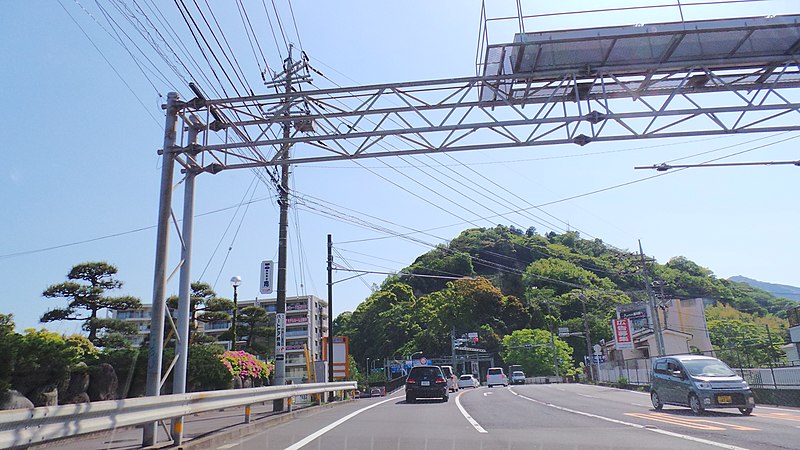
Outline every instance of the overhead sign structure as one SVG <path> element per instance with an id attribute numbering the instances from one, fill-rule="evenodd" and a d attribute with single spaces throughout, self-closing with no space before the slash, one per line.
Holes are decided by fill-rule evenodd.
<path id="1" fill-rule="evenodd" d="M 260 292 L 263 294 L 269 294 L 273 292 L 273 261 L 269 260 L 264 260 L 266 261 L 262 261 L 260 268 Z"/>
<path id="2" fill-rule="evenodd" d="M 630 319 L 613 319 L 612 323 L 615 339 L 615 349 L 619 350 L 634 349 L 634 345 L 632 335 Z"/>

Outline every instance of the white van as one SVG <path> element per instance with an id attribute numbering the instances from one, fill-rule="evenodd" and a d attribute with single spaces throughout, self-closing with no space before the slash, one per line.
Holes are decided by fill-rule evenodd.
<path id="1" fill-rule="evenodd" d="M 488 387 L 492 387 L 495 385 L 499 385 L 508 386 L 509 382 L 508 379 L 503 370 L 503 368 L 498 367 L 488 368 L 486 379 Z"/>

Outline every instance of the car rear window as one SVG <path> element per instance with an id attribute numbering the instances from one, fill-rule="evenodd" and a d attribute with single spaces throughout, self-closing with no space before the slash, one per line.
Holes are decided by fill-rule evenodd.
<path id="1" fill-rule="evenodd" d="M 502 374 L 502 369 L 496 368 L 490 368 L 488 371 L 488 375 L 498 375 Z"/>
<path id="2" fill-rule="evenodd" d="M 433 379 L 441 376 L 441 370 L 437 367 L 413 367 L 409 375 L 409 378 L 416 379 Z"/>
<path id="3" fill-rule="evenodd" d="M 515 371 L 513 374 L 513 376 L 524 376 L 524 373 L 520 371 Z"/>
<path id="4" fill-rule="evenodd" d="M 449 377 L 453 374 L 452 373 L 449 367 L 441 367 L 442 371 L 445 376 L 445 377 Z"/>
<path id="5" fill-rule="evenodd" d="M 463 375 L 459 378 L 462 380 L 469 380 L 473 377 L 470 375 Z"/>

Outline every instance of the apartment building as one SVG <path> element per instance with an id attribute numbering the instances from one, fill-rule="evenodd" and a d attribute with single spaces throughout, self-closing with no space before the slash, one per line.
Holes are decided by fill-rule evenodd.
<path id="1" fill-rule="evenodd" d="M 327 320 L 329 312 L 327 302 L 313 295 L 304 296 L 286 297 L 286 344 L 285 377 L 293 383 L 309 382 L 304 351 L 307 346 L 311 362 L 322 359 L 323 337 L 328 336 Z M 140 345 L 148 335 L 152 311 L 151 305 L 142 305 L 140 309 L 117 311 L 112 314 L 114 318 L 135 323 L 137 328 L 137 334 L 132 340 L 134 345 Z M 231 320 L 205 323 L 198 321 L 198 333 L 205 335 L 217 337 L 230 328 Z M 263 307 L 269 315 L 275 315 L 277 299 L 256 299 L 237 301 L 238 310 L 251 306 Z M 237 338 L 238 343 L 237 348 L 241 348 L 246 338 L 240 334 Z M 231 348 L 231 341 L 220 341 L 221 344 Z M 239 325 L 238 330 L 243 330 Z"/>

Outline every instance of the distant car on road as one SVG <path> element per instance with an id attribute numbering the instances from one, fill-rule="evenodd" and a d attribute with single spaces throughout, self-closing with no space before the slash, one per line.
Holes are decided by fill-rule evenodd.
<path id="1" fill-rule="evenodd" d="M 414 403 L 419 398 L 430 398 L 439 399 L 444 402 L 448 401 L 448 383 L 440 367 L 436 366 L 416 366 L 411 368 L 405 384 L 406 400 L 407 403 Z"/>
<path id="2" fill-rule="evenodd" d="M 509 382 L 507 377 L 504 372 L 503 368 L 498 367 L 488 368 L 488 370 L 486 378 L 488 387 L 492 387 L 496 385 L 500 385 L 507 386 Z"/>
<path id="3" fill-rule="evenodd" d="M 444 366 L 440 366 L 445 377 L 448 381 L 448 389 L 452 392 L 459 390 L 458 379 L 453 372 L 452 367 L 447 365 L 442 365 Z"/>
<path id="4" fill-rule="evenodd" d="M 459 377 L 458 384 L 459 388 L 469 388 L 467 387 L 475 388 L 480 387 L 480 383 L 474 375 L 470 374 L 466 374 Z"/>
<path id="5" fill-rule="evenodd" d="M 524 372 L 520 371 L 514 371 L 511 375 L 511 383 L 514 384 L 521 384 L 525 385 L 526 379 Z"/>
<path id="6" fill-rule="evenodd" d="M 378 397 L 383 396 L 383 390 L 379 387 L 373 387 L 371 388 L 370 389 L 370 397 Z"/>

